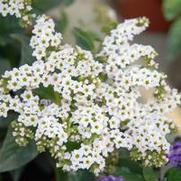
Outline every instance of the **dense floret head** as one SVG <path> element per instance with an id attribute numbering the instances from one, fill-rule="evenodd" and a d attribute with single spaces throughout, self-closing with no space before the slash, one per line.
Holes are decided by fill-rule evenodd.
<path id="1" fill-rule="evenodd" d="M 180 103 L 180 96 L 175 89 L 171 89 L 166 82 L 166 75 L 157 71 L 158 64 L 153 60 L 157 54 L 151 46 L 146 46 L 138 44 L 130 44 L 135 35 L 139 34 L 146 29 L 149 23 L 146 18 L 142 18 L 127 20 L 119 25 L 106 36 L 103 42 L 101 51 L 96 55 L 79 47 L 73 47 L 66 44 L 62 45 L 62 35 L 55 31 L 55 26 L 54 21 L 44 15 L 37 18 L 30 44 L 33 50 L 33 55 L 37 60 L 31 65 L 24 65 L 18 68 L 5 72 L 0 81 L 0 116 L 7 117 L 9 109 L 18 113 L 18 119 L 12 123 L 13 133 L 18 144 L 24 146 L 32 139 L 36 142 L 37 147 L 40 152 L 48 150 L 57 161 L 57 166 L 62 168 L 67 171 L 76 171 L 79 169 L 88 169 L 98 174 L 104 170 L 106 164 L 106 160 L 112 152 L 121 148 L 125 148 L 130 151 L 132 159 L 137 160 L 142 160 L 145 165 L 159 167 L 167 161 L 166 155 L 169 151 L 170 145 L 165 136 L 170 133 L 174 127 L 173 121 L 167 118 L 167 114 L 176 108 Z M 152 91 L 152 98 L 148 100 L 144 99 L 143 91 Z M 42 93 L 47 91 L 52 94 L 49 97 Z"/>

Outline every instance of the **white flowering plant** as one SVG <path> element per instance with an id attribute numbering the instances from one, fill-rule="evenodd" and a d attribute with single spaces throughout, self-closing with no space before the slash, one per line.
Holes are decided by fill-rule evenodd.
<path id="1" fill-rule="evenodd" d="M 167 136 L 175 130 L 175 126 L 173 122 L 167 115 L 180 105 L 181 96 L 176 89 L 170 88 L 166 81 L 166 75 L 158 71 L 158 65 L 154 60 L 157 54 L 151 46 L 133 43 L 134 37 L 144 31 L 149 26 L 149 21 L 144 17 L 127 20 L 118 25 L 107 34 L 101 44 L 100 48 L 93 52 L 84 49 L 78 46 L 74 47 L 63 42 L 63 38 L 61 33 L 56 31 L 56 26 L 54 20 L 44 14 L 42 15 L 32 14 L 31 1 L 27 0 L 4 0 L 0 2 L 0 13 L 2 16 L 13 15 L 23 20 L 24 25 L 31 24 L 32 28 L 31 33 L 31 38 L 28 49 L 33 50 L 30 56 L 34 57 L 34 62 L 16 67 L 3 73 L 0 80 L 0 117 L 7 118 L 10 112 L 16 115 L 16 119 L 11 121 L 8 136 L 14 136 L 12 140 L 16 146 L 27 149 L 33 146 L 31 158 L 42 152 L 49 152 L 51 156 L 56 162 L 56 167 L 61 169 L 66 172 L 77 172 L 81 170 L 88 170 L 98 176 L 103 173 L 114 170 L 114 160 L 118 160 L 119 150 L 124 149 L 129 153 L 131 159 L 138 162 L 146 167 L 150 167 L 159 168 L 168 162 L 167 156 L 170 146 Z M 151 91 L 151 99 L 145 99 L 143 92 L 147 92 Z M 2 157 L 4 157 L 2 153 L 6 154 L 5 150 L 1 152 Z M 2 168 L 3 171 L 7 171 L 7 169 Z"/>

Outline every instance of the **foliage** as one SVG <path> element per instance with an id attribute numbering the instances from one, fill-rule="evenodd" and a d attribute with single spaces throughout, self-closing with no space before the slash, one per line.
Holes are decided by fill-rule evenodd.
<path id="1" fill-rule="evenodd" d="M 90 50 L 93 52 L 95 52 L 95 41 L 100 41 L 100 39 L 98 35 L 96 33 L 88 31 L 83 30 L 80 28 L 76 28 L 78 27 L 74 28 L 74 33 L 77 45 L 83 48 L 83 49 Z"/>
<path id="2" fill-rule="evenodd" d="M 40 12 L 44 12 L 53 8 L 56 7 L 62 3 L 64 3 L 66 5 L 70 5 L 75 1 L 73 0 L 31 0 L 33 1 L 32 5 L 36 8 L 34 9 Z"/>
<path id="3" fill-rule="evenodd" d="M 181 169 L 177 168 L 172 168 L 168 170 L 166 174 L 167 176 L 167 181 L 179 181 L 181 178 Z"/>
<path id="4" fill-rule="evenodd" d="M 181 0 L 164 0 L 163 3 L 163 8 L 165 16 L 168 20 L 172 20 L 177 17 L 181 14 L 181 7 L 180 9 L 181 5 Z"/>
<path id="5" fill-rule="evenodd" d="M 163 11 L 166 19 L 169 20 L 174 21 L 172 24 L 168 34 L 167 43 L 167 56 L 169 60 L 175 60 L 173 59 L 180 55 L 181 47 L 181 15 L 181 0 L 164 0 L 163 3 Z"/>
<path id="6" fill-rule="evenodd" d="M 34 144 L 32 143 L 28 144 L 27 147 L 21 147 L 17 145 L 12 135 L 11 131 L 8 131 L 7 135 L 0 150 L 0 172 L 10 171 L 16 169 L 17 169 L 23 166 L 30 161 L 36 157 L 38 153 Z"/>
<path id="7" fill-rule="evenodd" d="M 59 31 L 63 34 L 65 31 L 68 25 L 68 18 L 65 12 L 62 12 L 58 21 L 56 25 Z"/>

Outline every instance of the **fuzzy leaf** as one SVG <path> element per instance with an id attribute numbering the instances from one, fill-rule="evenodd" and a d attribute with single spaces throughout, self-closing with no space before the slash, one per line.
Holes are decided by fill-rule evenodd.
<path id="1" fill-rule="evenodd" d="M 1 117 L 0 118 L 0 128 L 8 128 L 8 127 L 12 120 L 18 119 L 17 118 L 18 114 L 12 111 L 8 112 L 8 117 L 5 118 Z"/>
<path id="2" fill-rule="evenodd" d="M 169 169 L 166 175 L 167 175 L 167 181 L 181 181 L 181 169 L 177 168 L 173 168 Z"/>
<path id="3" fill-rule="evenodd" d="M 30 42 L 30 38 L 24 35 L 18 34 L 12 34 L 11 37 L 12 37 L 16 40 L 21 44 L 21 59 L 19 63 L 19 65 L 29 64 L 30 66 L 35 60 L 35 59 L 32 55 L 32 51 L 33 53 L 32 49 L 29 44 Z"/>
<path id="4" fill-rule="evenodd" d="M 94 52 L 95 50 L 95 41 L 100 41 L 100 39 L 98 35 L 92 32 L 82 30 L 82 29 L 76 27 L 75 29 L 74 27 L 74 34 L 76 41 L 76 42 L 78 45 L 79 46 L 84 49 L 89 50 Z"/>
<path id="5" fill-rule="evenodd" d="M 146 181 L 158 181 L 158 173 L 151 168 L 150 168 L 146 167 L 148 168 L 143 168 L 143 174 Z"/>
<path id="6" fill-rule="evenodd" d="M 135 172 L 132 172 L 129 168 L 125 167 L 120 167 L 118 168 L 117 168 L 114 174 L 118 176 L 122 176 L 123 177 L 125 181 L 145 181 L 142 175 Z"/>
<path id="7" fill-rule="evenodd" d="M 17 145 L 12 134 L 10 130 L 9 130 L 4 141 L 2 146 L 0 150 L 0 172 L 2 172 L 14 170 L 23 166 L 35 158 L 38 154 L 35 144 L 31 142 L 25 147 L 21 147 Z"/>

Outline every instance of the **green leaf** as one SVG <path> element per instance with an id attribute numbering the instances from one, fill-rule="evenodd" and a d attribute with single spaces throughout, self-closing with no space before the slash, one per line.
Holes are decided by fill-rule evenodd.
<path id="1" fill-rule="evenodd" d="M 18 34 L 12 34 L 11 37 L 12 37 L 18 41 L 21 45 L 21 61 L 20 59 L 19 65 L 29 64 L 30 65 L 36 60 L 32 55 L 33 51 L 29 44 L 30 42 L 30 38 L 24 35 Z"/>
<path id="2" fill-rule="evenodd" d="M 17 169 L 10 172 L 11 175 L 13 179 L 13 181 L 19 181 L 22 173 L 23 172 L 23 168 L 19 168 L 21 169 Z"/>
<path id="3" fill-rule="evenodd" d="M 19 25 L 17 20 L 15 17 L 11 17 L 10 16 L 6 17 L 0 17 L 0 51 L 1 59 L 3 59 L 5 64 L 5 60 L 6 62 L 6 66 L 10 64 L 12 66 L 16 66 L 18 61 L 19 61 L 19 47 L 16 43 L 14 39 L 11 38 L 11 34 L 16 33 L 23 34 L 23 30 Z M 3 70 L 4 72 L 4 69 L 2 69 L 1 72 L 1 74 Z M 11 50 L 11 53 L 8 51 Z M 3 65 L 2 63 L 1 65 Z"/>
<path id="4" fill-rule="evenodd" d="M 166 175 L 167 177 L 167 181 L 181 181 L 181 169 L 177 168 L 173 168 L 169 169 Z"/>
<path id="5" fill-rule="evenodd" d="M 163 10 L 165 17 L 169 20 L 171 20 L 175 18 L 181 14 L 181 0 L 164 0 L 163 3 Z"/>
<path id="6" fill-rule="evenodd" d="M 95 46 L 94 48 L 94 42 L 93 42 L 94 40 L 90 35 L 88 32 L 84 31 L 79 28 L 74 28 L 74 34 L 76 41 L 77 44 L 84 49 L 89 50 L 94 50 Z"/>
<path id="7" fill-rule="evenodd" d="M 0 128 L 7 128 L 12 120 L 18 119 L 17 118 L 18 114 L 12 111 L 11 111 L 9 112 L 8 113 L 8 117 L 5 118 L 1 117 L 0 118 Z"/>
<path id="8" fill-rule="evenodd" d="M 59 93 L 54 91 L 53 87 L 51 86 L 46 87 L 40 86 L 40 88 L 34 90 L 33 92 L 37 95 L 42 99 L 47 99 L 52 101 L 56 103 L 56 104 L 60 104 L 61 100 L 61 97 Z"/>
<path id="9" fill-rule="evenodd" d="M 18 18 L 8 16 L 6 17 L 1 17 L 0 15 L 0 28 L 1 26 L 0 31 L 0 45 L 4 45 L 3 46 L 10 42 L 11 41 L 9 35 L 13 33 L 22 33 L 23 30 L 22 29 L 19 25 L 19 23 L 17 19 Z"/>
<path id="10" fill-rule="evenodd" d="M 58 6 L 62 1 L 63 0 L 32 0 L 32 5 L 35 10 L 36 11 L 43 12 Z"/>
<path id="11" fill-rule="evenodd" d="M 7 70 L 11 67 L 10 63 L 8 59 L 3 59 L 5 58 L 0 57 L 0 64 L 1 66 L 0 71 L 0 75 L 1 75 Z"/>
<path id="12" fill-rule="evenodd" d="M 63 0 L 64 4 L 67 5 L 72 5 L 70 4 L 74 3 L 75 0 Z"/>
<path id="13" fill-rule="evenodd" d="M 181 52 L 181 18 L 180 18 L 174 22 L 168 34 L 167 43 L 167 49 L 166 53 L 167 51 L 167 56 L 169 60 L 172 59 L 176 58 Z"/>
<path id="14" fill-rule="evenodd" d="M 121 148 L 119 152 L 119 159 L 118 166 L 121 167 L 125 167 L 129 168 L 130 171 L 135 173 L 142 174 L 142 165 L 138 162 L 134 161 L 130 159 L 130 154 L 128 150 Z"/>
<path id="15" fill-rule="evenodd" d="M 36 12 L 44 12 L 49 10 L 60 5 L 62 3 L 64 3 L 66 5 L 70 5 L 75 1 L 73 0 L 32 0 L 32 4 L 33 8 Z"/>
<path id="16" fill-rule="evenodd" d="M 120 158 L 116 168 L 115 169 L 115 173 L 114 171 L 113 175 L 121 176 L 123 177 L 125 181 L 145 181 L 144 177 L 143 176 L 143 172 L 141 164 L 140 164 L 137 162 L 133 161 L 130 159 L 128 150 L 124 149 L 120 149 L 119 156 Z"/>
<path id="17" fill-rule="evenodd" d="M 21 58 L 20 65 L 28 64 L 31 65 L 35 60 L 35 59 L 32 55 L 32 50 L 30 46 L 29 45 L 30 40 L 29 38 L 25 36 L 21 36 L 20 43 L 21 41 Z"/>
<path id="18" fill-rule="evenodd" d="M 21 147 L 17 145 L 12 134 L 10 130 L 9 130 L 4 141 L 0 151 L 0 172 L 2 172 L 14 170 L 23 166 L 35 158 L 38 154 L 35 144 L 31 142 L 25 147 Z"/>
<path id="19" fill-rule="evenodd" d="M 61 33 L 64 33 L 68 25 L 68 18 L 65 12 L 62 12 L 60 16 L 60 18 L 57 23 L 56 25 L 58 29 Z"/>
<path id="20" fill-rule="evenodd" d="M 56 181 L 91 181 L 95 180 L 95 176 L 91 173 L 86 170 L 80 170 L 75 173 L 68 173 L 64 172 L 60 169 L 56 169 L 55 171 Z"/>
<path id="21" fill-rule="evenodd" d="M 9 40 L 11 41 L 7 42 L 5 43 L 7 44 L 0 46 L 0 54 L 1 58 L 5 60 L 6 61 L 8 61 L 12 68 L 13 67 L 18 66 L 20 59 L 21 52 L 21 48 L 19 43 L 17 43 L 17 41 L 9 37 Z M 11 54 L 10 52 L 11 49 Z"/>
<path id="22" fill-rule="evenodd" d="M 128 158 L 124 159 L 120 159 L 119 164 L 120 168 L 121 166 L 129 168 L 130 171 L 133 172 L 140 174 L 142 174 L 142 167 L 137 163 L 131 160 L 129 159 L 131 158 Z"/>
<path id="23" fill-rule="evenodd" d="M 129 168 L 125 167 L 118 167 L 115 172 L 114 174 L 118 176 L 122 176 L 123 177 L 125 181 L 145 181 L 142 175 L 134 172 L 131 172 Z"/>
<path id="24" fill-rule="evenodd" d="M 118 24 L 118 23 L 113 21 L 111 22 L 110 22 L 104 25 L 101 29 L 101 31 L 107 35 L 109 35 L 111 30 L 116 28 Z"/>
<path id="25" fill-rule="evenodd" d="M 0 16 L 0 26 L 1 24 L 0 33 L 2 33 L 7 34 L 17 32 L 21 32 L 22 30 L 23 29 L 19 26 L 17 18 L 9 16 L 5 17 Z"/>
<path id="26" fill-rule="evenodd" d="M 84 49 L 89 50 L 94 52 L 95 50 L 95 41 L 100 41 L 100 39 L 98 35 L 92 32 L 82 30 L 82 29 L 76 27 L 75 29 L 74 27 L 74 34 L 76 41 L 77 45 Z"/>
<path id="27" fill-rule="evenodd" d="M 68 179 L 67 181 L 93 181 L 94 179 L 94 175 L 89 172 L 84 170 L 79 170 L 81 171 L 77 171 L 77 172 L 73 174 L 69 174 Z"/>
<path id="28" fill-rule="evenodd" d="M 145 167 L 147 168 L 143 168 L 143 174 L 146 181 L 158 181 L 158 178 L 159 176 L 157 171 L 155 171 L 151 168 Z"/>
<path id="29" fill-rule="evenodd" d="M 46 173 L 51 174 L 52 174 L 52 173 L 54 170 L 56 166 L 55 161 L 48 152 L 44 152 L 44 153 L 39 154 L 34 161 L 34 162 L 40 170 Z"/>

